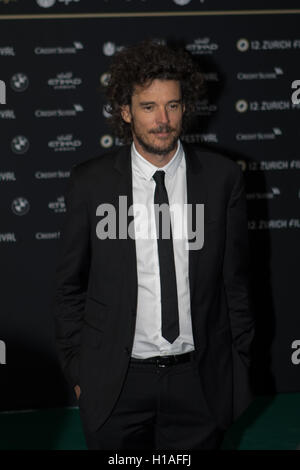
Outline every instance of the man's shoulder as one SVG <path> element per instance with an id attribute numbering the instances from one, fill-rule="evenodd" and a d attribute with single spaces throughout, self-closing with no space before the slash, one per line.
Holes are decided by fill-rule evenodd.
<path id="1" fill-rule="evenodd" d="M 102 154 L 95 156 L 81 162 L 75 164 L 72 168 L 78 173 L 92 172 L 99 168 L 106 169 L 113 168 L 117 155 L 121 152 L 121 147 L 116 147 L 111 150 Z M 124 151 L 124 147 L 122 145 L 122 151 Z"/>
<path id="2" fill-rule="evenodd" d="M 223 171 L 230 173 L 236 173 L 240 172 L 240 165 L 235 161 L 220 151 L 212 149 L 208 149 L 199 145 L 189 144 L 184 143 L 184 148 L 186 152 L 190 158 L 197 159 L 198 163 L 202 166 L 204 170 L 209 170 L 218 172 Z"/>
<path id="3" fill-rule="evenodd" d="M 88 181 L 92 178 L 96 176 L 97 178 L 101 177 L 108 178 L 114 173 L 114 168 L 116 161 L 116 159 L 121 152 L 126 153 L 128 150 L 128 146 L 124 146 L 120 147 L 116 147 L 109 151 L 99 155 L 93 157 L 73 165 L 71 170 L 73 174 L 78 179 L 82 181 Z"/>

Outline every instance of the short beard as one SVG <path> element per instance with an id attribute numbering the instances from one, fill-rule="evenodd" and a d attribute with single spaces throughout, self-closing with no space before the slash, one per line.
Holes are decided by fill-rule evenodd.
<path id="1" fill-rule="evenodd" d="M 147 153 L 152 154 L 163 156 L 168 154 L 173 151 L 176 147 L 177 145 L 178 137 L 174 137 L 174 138 L 168 147 L 162 149 L 158 147 L 148 144 L 141 139 L 141 137 L 135 134 L 135 136 L 137 140 L 141 146 Z"/>
<path id="2" fill-rule="evenodd" d="M 163 156 L 168 154 L 174 150 L 176 149 L 179 136 L 180 136 L 180 132 L 179 131 L 177 135 L 175 135 L 169 146 L 163 149 L 160 148 L 147 143 L 142 138 L 142 137 L 135 132 L 134 122 L 132 122 L 132 132 L 135 136 L 138 142 L 146 153 L 162 156 Z"/>

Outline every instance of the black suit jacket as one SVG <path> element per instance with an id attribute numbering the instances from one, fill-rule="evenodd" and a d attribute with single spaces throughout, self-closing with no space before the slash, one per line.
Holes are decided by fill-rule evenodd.
<path id="1" fill-rule="evenodd" d="M 124 146 L 114 151 L 73 166 L 66 196 L 67 213 L 60 243 L 61 252 L 56 278 L 55 312 L 56 338 L 60 361 L 67 379 L 72 386 L 79 385 L 82 391 L 79 401 L 82 416 L 88 429 L 95 430 L 107 419 L 121 391 L 128 368 L 134 337 L 137 303 L 137 272 L 135 240 L 131 238 L 100 240 L 96 234 L 96 226 L 99 221 L 96 210 L 100 203 L 111 203 L 118 209 L 120 195 L 128 196 L 128 208 L 133 202 L 130 146 Z M 204 204 L 204 245 L 201 250 L 189 250 L 189 273 L 192 325 L 197 362 L 205 398 L 212 417 L 220 428 L 226 429 L 251 401 L 249 383 L 250 347 L 254 333 L 254 321 L 249 307 L 247 277 L 248 261 L 248 236 L 246 206 L 243 176 L 238 164 L 221 155 L 184 144 L 186 158 L 187 198 L 190 204 Z M 128 217 L 128 223 L 132 222 L 132 217 Z"/>

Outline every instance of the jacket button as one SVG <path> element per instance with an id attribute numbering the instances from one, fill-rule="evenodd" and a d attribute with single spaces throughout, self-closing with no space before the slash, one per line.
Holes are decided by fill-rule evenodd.
<path id="1" fill-rule="evenodd" d="M 127 354 L 129 355 L 130 352 L 128 347 L 125 347 L 124 350 L 126 353 Z"/>

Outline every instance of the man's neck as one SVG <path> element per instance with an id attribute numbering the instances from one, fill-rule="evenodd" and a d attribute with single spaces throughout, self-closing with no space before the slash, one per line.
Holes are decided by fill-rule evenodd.
<path id="1" fill-rule="evenodd" d="M 163 167 L 169 163 L 169 162 L 173 157 L 177 151 L 179 143 L 179 141 L 177 144 L 174 150 L 165 155 L 160 155 L 146 152 L 138 143 L 134 141 L 134 144 L 137 151 L 140 155 L 152 164 L 158 167 Z"/>

